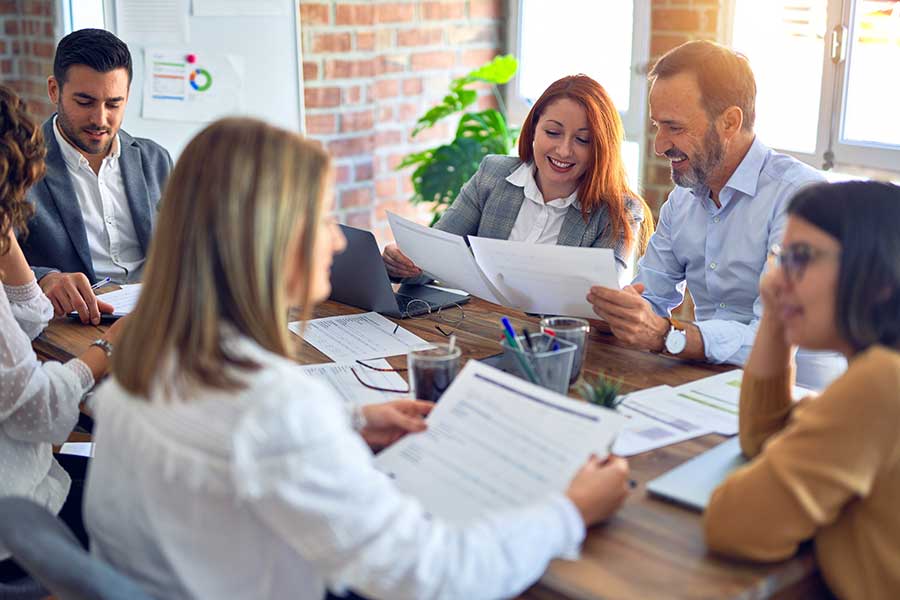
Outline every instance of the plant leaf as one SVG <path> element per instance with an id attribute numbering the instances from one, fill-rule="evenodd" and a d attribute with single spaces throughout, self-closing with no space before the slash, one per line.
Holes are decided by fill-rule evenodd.
<path id="1" fill-rule="evenodd" d="M 511 54 L 498 56 L 488 63 L 477 68 L 466 75 L 451 82 L 451 89 L 458 90 L 472 82 L 479 81 L 491 83 L 497 85 L 504 84 L 511 80 L 517 69 L 518 63 L 517 59 Z"/>
<path id="2" fill-rule="evenodd" d="M 423 151 L 409 154 L 404 157 L 399 165 L 394 170 L 401 170 L 411 165 L 417 164 L 426 160 L 430 159 L 433 155 L 434 150 L 430 149 Z"/>
<path id="3" fill-rule="evenodd" d="M 444 204 L 452 204 L 465 182 L 472 177 L 477 170 L 484 155 L 483 146 L 479 141 L 469 138 L 457 138 L 452 142 L 437 148 L 431 161 L 416 171 L 414 181 L 416 192 L 426 201 Z"/>

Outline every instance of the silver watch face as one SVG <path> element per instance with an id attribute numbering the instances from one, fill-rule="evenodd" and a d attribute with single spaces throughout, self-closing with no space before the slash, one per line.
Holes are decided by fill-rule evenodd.
<path id="1" fill-rule="evenodd" d="M 683 352 L 686 346 L 686 336 L 684 332 L 673 328 L 667 335 L 665 342 L 666 351 L 671 354 L 679 354 Z"/>

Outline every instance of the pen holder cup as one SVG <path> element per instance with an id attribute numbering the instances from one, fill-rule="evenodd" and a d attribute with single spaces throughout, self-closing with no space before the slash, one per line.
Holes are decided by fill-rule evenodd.
<path id="1" fill-rule="evenodd" d="M 522 378 L 559 393 L 567 394 L 571 370 L 577 346 L 570 342 L 541 333 L 534 333 L 529 336 L 534 353 L 510 347 L 506 339 L 501 342 L 504 356 L 504 369 Z M 521 348 L 528 348 L 524 336 L 519 335 L 516 340 Z M 553 350 L 555 342 L 557 350 Z"/>

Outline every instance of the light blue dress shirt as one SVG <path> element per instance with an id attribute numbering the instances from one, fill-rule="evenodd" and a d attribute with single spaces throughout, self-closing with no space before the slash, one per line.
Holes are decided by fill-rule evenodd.
<path id="1" fill-rule="evenodd" d="M 781 241 L 786 223 L 785 211 L 792 196 L 803 186 L 826 180 L 820 172 L 791 157 L 769 149 L 757 138 L 718 196 L 722 207 L 716 207 L 707 188 L 697 190 L 676 186 L 660 210 L 659 221 L 645 254 L 640 261 L 634 282 L 645 284 L 644 296 L 658 315 L 667 316 L 683 301 L 685 285 L 689 287 L 695 306 L 695 319 L 703 339 L 706 357 L 709 362 L 742 365 L 749 355 L 762 311 L 758 282 L 765 268 L 769 247 Z M 797 382 L 820 390 L 846 369 L 846 361 L 837 353 L 801 351 L 797 354 Z"/>

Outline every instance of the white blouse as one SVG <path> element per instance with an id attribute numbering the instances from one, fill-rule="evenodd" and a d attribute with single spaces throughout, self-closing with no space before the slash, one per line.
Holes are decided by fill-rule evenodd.
<path id="1" fill-rule="evenodd" d="M 539 244 L 556 244 L 564 221 L 571 205 L 580 206 L 577 201 L 577 190 L 566 197 L 545 201 L 534 177 L 534 166 L 532 162 L 522 164 L 506 178 L 508 182 L 523 188 L 524 200 L 508 239 L 512 241 L 518 241 Z"/>
<path id="2" fill-rule="evenodd" d="M 96 444 L 85 497 L 85 519 L 95 553 L 141 583 L 152 596 L 169 599 L 210 598 L 250 599 L 277 598 L 322 599 L 326 586 L 338 592 L 349 587 L 365 595 L 382 598 L 496 598 L 516 595 L 541 576 L 551 558 L 575 554 L 584 536 L 584 525 L 574 505 L 559 492 L 538 503 L 461 526 L 430 518 L 416 499 L 404 495 L 373 464 L 371 451 L 351 426 L 349 412 L 329 385 L 302 372 L 295 363 L 272 354 L 245 338 L 232 346 L 265 367 L 243 377 L 248 387 L 235 393 L 190 386 L 171 377 L 162 378 L 147 401 L 130 395 L 115 380 L 106 381 L 95 394 Z"/>
<path id="3" fill-rule="evenodd" d="M 31 498 L 55 513 L 63 506 L 71 480 L 53 458 L 51 444 L 64 442 L 77 421 L 79 401 L 94 383 L 90 370 L 81 360 L 74 359 L 64 364 L 52 362 L 40 363 L 31 347 L 31 340 L 41 332 L 53 316 L 53 306 L 34 281 L 22 286 L 0 286 L 0 375 L 0 496 L 23 496 Z M 0 560 L 9 554 L 0 547 Z"/>

